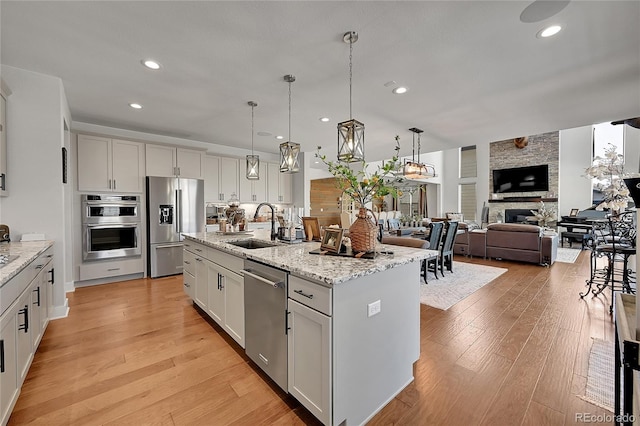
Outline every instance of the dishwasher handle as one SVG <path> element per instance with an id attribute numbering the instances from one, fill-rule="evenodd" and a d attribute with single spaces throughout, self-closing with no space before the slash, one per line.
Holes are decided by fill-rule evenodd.
<path id="1" fill-rule="evenodd" d="M 275 288 L 280 288 L 284 287 L 284 283 L 283 281 L 275 282 L 260 276 L 252 272 L 248 269 L 243 269 L 245 276 L 249 276 L 264 283 L 272 286 Z"/>

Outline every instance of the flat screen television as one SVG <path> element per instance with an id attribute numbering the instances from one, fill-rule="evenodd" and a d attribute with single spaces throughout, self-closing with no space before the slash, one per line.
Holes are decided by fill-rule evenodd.
<path id="1" fill-rule="evenodd" d="M 549 191 L 548 170 L 548 165 L 532 166 L 493 170 L 493 193 L 500 193 L 527 192 L 544 191 Z"/>

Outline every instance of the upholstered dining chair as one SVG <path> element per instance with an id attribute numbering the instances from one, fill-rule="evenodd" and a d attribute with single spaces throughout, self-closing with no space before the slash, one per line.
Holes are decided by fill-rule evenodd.
<path id="1" fill-rule="evenodd" d="M 442 242 L 444 222 L 433 222 L 428 226 L 430 227 L 429 240 L 429 244 L 428 248 L 434 250 L 439 250 Z M 439 259 L 435 257 L 434 259 L 428 260 L 425 265 L 425 283 L 426 281 L 426 273 L 429 271 L 433 271 L 437 280 L 438 276 L 437 272 Z"/>
<path id="2" fill-rule="evenodd" d="M 429 248 L 429 242 L 425 240 L 410 237 L 384 236 L 381 242 L 383 244 L 395 245 L 409 247 L 425 249 Z M 426 284 L 427 282 L 426 269 L 427 269 L 425 261 L 422 261 L 420 273 Z"/>
<path id="3" fill-rule="evenodd" d="M 457 233 L 458 225 L 458 221 L 450 221 L 446 223 L 445 235 L 441 246 L 439 258 L 439 264 L 440 272 L 444 278 L 444 270 L 445 266 L 449 272 L 453 272 L 453 247 L 455 238 Z"/>

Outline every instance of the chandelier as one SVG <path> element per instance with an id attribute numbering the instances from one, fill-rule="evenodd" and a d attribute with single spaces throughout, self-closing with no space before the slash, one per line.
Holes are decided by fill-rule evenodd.
<path id="1" fill-rule="evenodd" d="M 364 124 L 357 120 L 353 119 L 352 114 L 352 55 L 353 45 L 358 39 L 358 35 L 356 31 L 351 31 L 344 34 L 343 41 L 349 44 L 349 111 L 350 119 L 346 121 L 339 123 L 337 127 L 338 131 L 338 160 L 346 163 L 364 161 Z"/>
<path id="2" fill-rule="evenodd" d="M 249 180 L 259 180 L 259 156 L 254 154 L 254 109 L 257 105 L 257 103 L 253 101 L 249 101 L 248 104 L 251 108 L 251 155 L 246 155 L 246 178 Z"/>
<path id="3" fill-rule="evenodd" d="M 435 168 L 433 165 L 422 163 L 420 161 L 420 147 L 421 149 L 420 135 L 424 131 L 415 127 L 410 129 L 409 129 L 413 134 L 413 138 L 412 159 L 406 161 L 402 169 L 402 172 L 400 177 L 409 180 L 421 180 L 431 178 L 436 176 Z M 415 158 L 416 134 L 418 139 L 417 148 L 417 162 Z"/>
<path id="4" fill-rule="evenodd" d="M 294 173 L 299 171 L 299 162 L 298 158 L 300 151 L 300 144 L 291 142 L 291 83 L 295 81 L 295 76 L 291 75 L 285 75 L 284 79 L 289 85 L 289 93 L 288 91 L 289 99 L 289 140 L 280 144 L 280 172 L 285 173 Z"/>

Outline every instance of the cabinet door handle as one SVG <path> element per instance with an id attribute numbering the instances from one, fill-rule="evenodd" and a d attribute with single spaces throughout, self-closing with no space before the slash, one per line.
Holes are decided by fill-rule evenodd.
<path id="1" fill-rule="evenodd" d="M 286 336 L 288 334 L 288 330 L 291 330 L 291 327 L 289 327 L 289 316 L 290 312 L 289 311 L 285 309 L 285 334 Z"/>
<path id="2" fill-rule="evenodd" d="M 108 189 L 111 189 L 111 179 L 108 179 Z"/>
<path id="3" fill-rule="evenodd" d="M 189 284 L 185 282 L 184 285 L 184 286 L 188 288 L 191 286 Z"/>
<path id="4" fill-rule="evenodd" d="M 113 188 L 115 191 L 116 187 L 116 181 L 117 180 L 113 179 Z"/>
<path id="5" fill-rule="evenodd" d="M 313 299 L 313 294 L 307 294 L 305 293 L 301 290 L 294 290 L 294 292 L 300 295 L 310 299 Z"/>
<path id="6" fill-rule="evenodd" d="M 221 292 L 224 288 L 224 275 L 219 274 L 219 279 L 220 283 L 219 288 Z"/>
<path id="7" fill-rule="evenodd" d="M 7 174 L 3 173 L 1 174 L 0 175 L 0 189 L 2 190 L 6 190 L 6 175 Z"/>
<path id="8" fill-rule="evenodd" d="M 4 373 L 5 371 L 5 365 L 4 346 L 4 340 L 0 340 L 0 373 Z"/>
<path id="9" fill-rule="evenodd" d="M 33 290 L 33 291 L 37 293 L 37 301 L 34 303 L 33 304 L 38 306 L 39 307 L 41 306 L 40 297 L 40 287 L 38 286 L 37 288 Z"/>
<path id="10" fill-rule="evenodd" d="M 28 316 L 29 318 L 28 311 L 28 305 L 24 305 L 26 306 L 18 312 L 19 315 L 22 314 L 24 315 L 24 322 L 23 324 L 18 326 L 18 330 L 24 330 L 25 333 L 28 333 L 29 324 L 28 323 Z"/>
<path id="11" fill-rule="evenodd" d="M 51 274 L 51 279 L 47 281 L 53 285 L 55 280 L 54 279 L 54 268 L 50 268 L 52 269 L 48 272 Z"/>

